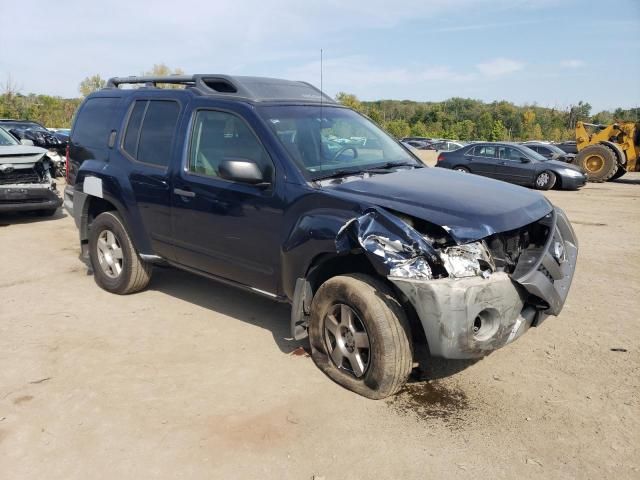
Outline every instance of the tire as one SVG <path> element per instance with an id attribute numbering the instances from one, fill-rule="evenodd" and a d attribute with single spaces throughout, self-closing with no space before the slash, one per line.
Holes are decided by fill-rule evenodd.
<path id="1" fill-rule="evenodd" d="M 614 180 L 619 178 L 626 174 L 627 172 L 626 168 L 623 166 L 618 166 L 618 168 L 616 172 L 612 177 L 610 180 Z"/>
<path id="2" fill-rule="evenodd" d="M 152 265 L 141 260 L 136 251 L 119 215 L 115 212 L 109 211 L 101 214 L 91 223 L 89 234 L 89 255 L 96 283 L 102 288 L 110 292 L 123 295 L 133 293 L 144 289 L 149 283 L 152 272 Z"/>
<path id="3" fill-rule="evenodd" d="M 468 168 L 461 166 L 457 166 L 452 169 L 455 171 L 457 171 L 463 173 L 470 173 L 470 171 Z"/>
<path id="4" fill-rule="evenodd" d="M 618 164 L 616 154 L 610 147 L 600 144 L 588 146 L 578 153 L 575 158 L 575 164 L 582 168 L 588 174 L 588 181 L 598 183 L 608 181 L 615 175 L 618 170 Z"/>
<path id="5" fill-rule="evenodd" d="M 539 190 L 550 190 L 555 185 L 556 181 L 556 176 L 553 172 L 549 171 L 543 171 L 537 175 L 534 183 L 534 187 Z"/>
<path id="6" fill-rule="evenodd" d="M 394 394 L 404 385 L 412 368 L 413 356 L 410 327 L 404 311 L 388 286 L 378 280 L 363 274 L 355 274 L 332 277 L 317 290 L 312 302 L 309 334 L 313 360 L 324 373 L 340 385 L 370 399 L 381 399 Z M 352 359 L 356 353 L 361 361 L 359 368 L 353 366 L 350 359 L 342 352 L 348 352 L 349 344 L 348 321 L 343 312 L 345 306 L 351 310 L 354 353 Z M 363 346 L 363 334 L 367 337 L 366 348 L 358 348 L 357 343 Z M 330 334 L 332 329 L 345 331 L 337 335 Z M 354 365 L 359 363 L 356 358 Z M 332 322 L 331 315 L 336 321 Z"/>

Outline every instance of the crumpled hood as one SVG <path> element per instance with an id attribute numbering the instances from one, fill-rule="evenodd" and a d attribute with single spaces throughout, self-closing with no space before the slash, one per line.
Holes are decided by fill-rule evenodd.
<path id="1" fill-rule="evenodd" d="M 24 145 L 12 145 L 8 146 L 0 146 L 0 163 L 21 164 L 25 163 L 26 164 L 33 163 L 41 159 L 46 154 L 47 150 L 39 147 Z"/>
<path id="2" fill-rule="evenodd" d="M 338 194 L 345 195 L 364 204 L 371 204 L 390 209 L 424 220 L 443 227 L 457 243 L 465 243 L 480 239 L 496 233 L 512 230 L 532 223 L 552 211 L 553 207 L 545 197 L 537 192 L 503 182 L 482 177 L 438 168 L 423 168 L 415 170 L 403 170 L 388 174 L 382 174 L 359 180 L 350 181 L 327 188 Z"/>

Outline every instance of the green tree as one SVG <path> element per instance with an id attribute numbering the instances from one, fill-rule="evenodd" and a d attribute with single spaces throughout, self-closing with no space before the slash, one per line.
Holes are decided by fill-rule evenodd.
<path id="1" fill-rule="evenodd" d="M 363 107 L 361 103 L 355 95 L 343 92 L 339 92 L 336 96 L 336 100 L 341 104 L 358 111 L 363 111 Z"/>
<path id="2" fill-rule="evenodd" d="M 493 120 L 491 114 L 488 112 L 483 112 L 479 117 L 476 131 L 477 131 L 478 140 L 487 140 L 490 138 L 493 127 Z"/>
<path id="3" fill-rule="evenodd" d="M 151 70 L 146 71 L 143 75 L 148 76 L 165 76 L 184 75 L 184 71 L 182 69 L 178 68 L 173 69 L 163 63 L 158 64 L 154 64 Z M 159 83 L 157 86 L 160 88 L 173 89 L 178 89 L 185 88 L 185 85 L 173 84 L 163 84 Z"/>
<path id="4" fill-rule="evenodd" d="M 95 74 L 95 75 L 87 77 L 79 83 L 79 91 L 84 98 L 91 93 L 98 90 L 102 89 L 106 86 L 106 82 L 99 74 Z"/>
<path id="5" fill-rule="evenodd" d="M 494 141 L 501 141 L 506 139 L 508 134 L 507 130 L 505 126 L 501 120 L 494 120 L 489 140 Z"/>
<path id="6" fill-rule="evenodd" d="M 393 120 L 386 123 L 385 127 L 386 131 L 396 138 L 402 138 L 410 135 L 411 131 L 411 127 L 409 125 L 407 121 L 400 119 L 402 120 Z"/>

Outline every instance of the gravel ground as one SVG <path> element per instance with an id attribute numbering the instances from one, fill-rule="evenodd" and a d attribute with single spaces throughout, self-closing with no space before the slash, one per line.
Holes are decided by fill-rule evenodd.
<path id="1" fill-rule="evenodd" d="M 330 382 L 288 336 L 289 308 L 259 297 L 172 269 L 157 269 L 147 291 L 121 298 L 100 290 L 78 259 L 77 233 L 71 218 L 61 213 L 49 220 L 23 215 L 0 215 L 0 477 L 8 479 L 273 478 L 377 479 L 396 478 L 640 478 L 640 330 L 638 320 L 640 280 L 640 174 L 628 174 L 617 182 L 589 185 L 578 192 L 549 192 L 549 199 L 566 210 L 578 234 L 581 250 L 574 284 L 562 314 L 478 363 L 431 361 L 403 392 L 388 401 L 367 401 Z"/>

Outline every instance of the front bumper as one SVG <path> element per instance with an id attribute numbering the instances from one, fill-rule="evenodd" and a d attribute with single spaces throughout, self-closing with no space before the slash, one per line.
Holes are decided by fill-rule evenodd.
<path id="1" fill-rule="evenodd" d="M 511 275 L 501 272 L 492 273 L 488 278 L 475 277 L 456 279 L 421 280 L 393 277 L 388 278 L 406 297 L 413 306 L 422 324 L 431 355 L 452 359 L 463 359 L 483 357 L 518 338 L 532 326 L 537 326 L 549 315 L 558 315 L 563 307 L 574 274 L 578 249 L 577 240 L 568 220 L 561 210 L 557 209 L 552 214 L 550 233 L 543 248 L 527 250 L 522 253 L 515 270 Z"/>
<path id="2" fill-rule="evenodd" d="M 17 211 L 52 210 L 57 208 L 62 204 L 62 200 L 55 189 L 47 184 L 13 184 L 0 186 L 0 212 Z"/>
<path id="3" fill-rule="evenodd" d="M 573 177 L 563 176 L 561 180 L 561 185 L 562 189 L 574 190 L 583 187 L 587 182 L 587 174 L 579 177 Z"/>

